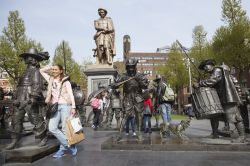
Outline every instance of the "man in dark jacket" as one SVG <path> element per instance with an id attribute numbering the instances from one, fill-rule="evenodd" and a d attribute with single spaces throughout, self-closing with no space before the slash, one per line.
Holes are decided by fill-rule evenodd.
<path id="1" fill-rule="evenodd" d="M 166 92 L 166 83 L 163 82 L 161 75 L 157 74 L 159 75 L 156 75 L 156 79 L 154 80 L 156 83 L 157 84 L 155 98 L 155 110 L 160 114 L 162 118 L 164 123 L 168 126 L 171 120 L 171 113 L 172 109 L 173 101 L 168 99 L 165 97 L 164 96 Z M 171 134 L 167 130 L 166 135 L 163 136 L 165 137 Z M 159 125 L 157 124 L 159 120 L 156 120 L 156 125 Z"/>

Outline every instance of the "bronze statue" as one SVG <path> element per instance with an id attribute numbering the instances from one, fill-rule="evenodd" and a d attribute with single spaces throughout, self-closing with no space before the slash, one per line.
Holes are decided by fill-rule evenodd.
<path id="1" fill-rule="evenodd" d="M 36 49 L 32 48 L 26 52 L 20 55 L 25 62 L 27 66 L 25 71 L 19 80 L 17 87 L 16 92 L 13 103 L 14 107 L 14 113 L 12 118 L 11 129 L 12 134 L 11 135 L 12 140 L 10 144 L 5 149 L 12 149 L 16 147 L 20 138 L 23 127 L 23 122 L 25 113 L 27 113 L 30 121 L 34 126 L 33 131 L 36 137 L 36 138 L 40 138 L 41 142 L 38 146 L 44 146 L 47 141 L 47 129 L 44 117 L 42 115 L 39 109 L 39 106 L 44 103 L 44 98 L 42 94 L 42 90 L 43 84 L 42 77 L 39 71 L 40 66 L 39 63 L 40 61 L 47 60 L 49 57 L 47 52 L 39 53 Z"/>
<path id="2" fill-rule="evenodd" d="M 124 82 L 123 87 L 123 107 L 124 109 L 123 116 L 120 128 L 120 135 L 117 140 L 121 139 L 121 134 L 123 130 L 125 123 L 125 122 L 130 115 L 135 114 L 138 120 L 138 127 L 137 125 L 138 131 L 138 139 L 141 140 L 141 132 L 140 134 L 141 128 L 142 120 L 144 105 L 143 101 L 144 101 L 142 94 L 144 89 L 147 89 L 149 81 L 148 80 L 145 75 L 141 73 L 137 73 L 137 68 L 136 68 L 138 61 L 139 60 L 133 59 L 131 58 L 126 61 L 126 73 L 119 75 L 116 81 L 117 83 L 122 82 Z"/>
<path id="3" fill-rule="evenodd" d="M 4 116 L 5 114 L 4 105 L 0 105 L 0 120 L 1 128 L 5 128 Z M 4 91 L 2 87 L 0 87 L 0 100 L 2 101 L 4 98 Z"/>
<path id="4" fill-rule="evenodd" d="M 214 60 L 209 59 L 202 62 L 199 67 L 200 70 L 204 70 L 205 72 L 210 73 L 210 77 L 199 82 L 199 86 L 204 87 L 211 87 L 215 88 L 218 94 L 220 101 L 225 113 L 227 122 L 232 123 L 234 124 L 239 134 L 238 138 L 234 140 L 231 141 L 234 142 L 241 142 L 241 143 L 245 142 L 245 133 L 244 129 L 243 120 L 240 114 L 239 108 L 238 108 L 241 101 L 230 74 L 230 69 L 227 65 L 223 65 L 218 67 L 214 67 L 215 63 Z M 216 118 L 211 118 L 211 124 L 213 132 L 213 137 L 217 138 L 219 119 L 215 117 Z"/>
<path id="5" fill-rule="evenodd" d="M 85 100 L 85 96 L 83 92 L 80 87 L 80 86 L 73 82 L 71 82 L 73 93 L 75 99 L 76 109 L 78 111 L 82 124 L 86 124 L 86 108 L 84 104 Z"/>
<path id="6" fill-rule="evenodd" d="M 112 19 L 110 17 L 106 17 L 107 13 L 107 10 L 99 7 L 98 12 L 100 16 L 100 18 L 99 19 L 94 21 L 94 25 L 97 32 L 96 33 L 94 36 L 94 38 L 96 45 L 96 49 L 94 49 L 95 53 L 94 54 L 95 57 L 97 57 L 97 63 L 100 64 L 107 64 L 112 65 L 113 61 L 113 57 L 114 57 L 116 53 L 115 48 L 115 31 Z"/>
<path id="7" fill-rule="evenodd" d="M 171 123 L 168 125 L 165 123 L 161 123 L 160 126 L 160 135 L 161 139 L 166 138 L 166 135 L 170 135 L 170 132 L 176 136 L 177 136 L 178 139 L 182 139 L 186 137 L 184 136 L 183 132 L 190 126 L 191 118 L 185 120 L 181 120 L 181 122 L 177 124 Z"/>
<path id="8" fill-rule="evenodd" d="M 109 111 L 108 116 L 108 128 L 111 128 L 111 126 L 114 114 L 115 114 L 115 119 L 116 117 L 117 126 L 116 126 L 119 130 L 120 126 L 120 115 L 122 111 L 122 104 L 121 95 L 119 89 L 111 89 L 109 93 L 110 101 L 110 105 L 108 111 Z"/>
<path id="9" fill-rule="evenodd" d="M 249 115 L 248 106 L 250 103 L 250 89 L 248 88 L 247 87 L 246 80 L 243 80 L 241 86 L 241 96 L 240 96 L 242 101 L 242 105 L 240 107 L 241 116 L 242 116 L 245 129 L 246 134 L 247 133 L 250 133 L 249 119 Z"/>

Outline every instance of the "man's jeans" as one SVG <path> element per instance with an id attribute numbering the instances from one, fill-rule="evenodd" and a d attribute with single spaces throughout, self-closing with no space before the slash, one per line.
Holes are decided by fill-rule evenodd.
<path id="1" fill-rule="evenodd" d="M 167 103 L 164 103 L 160 105 L 158 109 L 159 109 L 159 112 L 161 115 L 164 123 L 169 123 L 171 120 L 171 105 Z"/>
<path id="2" fill-rule="evenodd" d="M 67 139 L 65 133 L 65 128 L 66 120 L 70 115 L 71 105 L 63 104 L 59 104 L 58 106 L 58 110 L 56 114 L 51 118 L 50 117 L 49 124 L 49 131 L 58 139 L 61 144 L 60 146 L 60 150 L 65 150 L 68 145 Z M 62 128 L 61 131 L 58 127 L 58 126 L 61 120 L 62 126 Z"/>

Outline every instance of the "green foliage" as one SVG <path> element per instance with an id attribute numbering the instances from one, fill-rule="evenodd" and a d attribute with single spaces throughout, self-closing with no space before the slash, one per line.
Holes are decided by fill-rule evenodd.
<path id="1" fill-rule="evenodd" d="M 34 40 L 29 39 L 25 34 L 25 27 L 24 22 L 21 17 L 20 19 L 19 12 L 17 11 L 10 11 L 8 19 L 8 23 L 7 27 L 4 27 L 2 33 L 3 33 L 0 37 L 0 68 L 1 68 L 9 74 L 10 78 L 10 82 L 15 86 L 21 74 L 22 74 L 25 67 L 24 63 L 20 62 L 23 60 L 19 57 L 20 54 L 24 52 L 31 47 L 36 48 L 40 51 L 44 50 L 43 49 L 40 43 L 39 43 Z"/>
<path id="2" fill-rule="evenodd" d="M 241 4 L 241 0 L 223 0 L 222 5 L 222 20 L 227 23 L 231 26 L 243 21 L 247 19 L 246 16 L 246 11 L 242 10 Z"/>
<path id="3" fill-rule="evenodd" d="M 250 48 L 244 43 L 245 39 L 250 39 L 250 24 L 248 23 L 239 23 L 231 27 L 222 27 L 217 30 L 215 35 L 213 39 L 213 49 L 215 56 L 216 54 L 215 59 L 219 62 L 224 62 L 230 66 L 232 66 L 242 71 L 249 68 L 250 60 Z"/>
<path id="4" fill-rule="evenodd" d="M 72 57 L 72 52 L 68 42 L 63 41 L 57 47 L 55 51 L 55 55 L 53 60 L 53 64 L 59 64 L 65 67 L 66 64 L 66 67 L 66 74 L 70 76 L 71 80 L 79 85 L 83 88 L 86 88 L 86 78 L 84 74 L 83 73 L 83 67 L 78 64 Z M 65 56 L 66 63 L 65 65 L 64 60 L 64 54 Z"/>
<path id="5" fill-rule="evenodd" d="M 119 61 L 115 61 L 117 62 L 114 62 L 114 66 L 115 66 L 119 74 L 120 73 L 124 73 L 125 71 L 125 67 L 124 62 Z"/>
<path id="6" fill-rule="evenodd" d="M 172 120 L 187 120 L 188 118 L 188 116 L 184 115 L 176 114 L 172 114 L 171 116 Z"/>
<path id="7" fill-rule="evenodd" d="M 249 42 L 245 42 L 250 40 L 250 22 L 247 16 L 245 11 L 241 7 L 241 0 L 224 0 L 222 6 L 223 11 L 222 12 L 222 16 L 224 21 L 228 23 L 228 26 L 222 26 L 218 28 L 213 38 L 212 46 L 215 59 L 219 63 L 223 62 L 231 67 L 235 67 L 239 71 L 240 77 L 240 82 L 243 75 L 241 75 L 244 70 L 249 70 L 250 64 L 250 51 Z"/>
<path id="8" fill-rule="evenodd" d="M 192 60 L 193 63 L 197 68 L 201 62 L 202 61 L 206 59 L 213 58 L 212 55 L 211 46 L 209 42 L 207 41 L 206 37 L 207 33 L 204 29 L 202 25 L 197 25 L 199 26 L 195 26 L 193 30 L 193 43 L 191 48 L 190 49 L 189 54 Z M 196 81 L 201 77 L 198 72 L 196 68 L 191 64 L 190 64 L 193 81 Z"/>
<path id="9" fill-rule="evenodd" d="M 181 88 L 184 86 L 188 85 L 188 81 L 189 81 L 188 77 L 188 73 L 187 68 L 185 65 L 185 61 L 184 57 L 180 51 L 180 49 L 175 42 L 171 47 L 170 53 L 168 55 L 168 59 L 165 65 L 160 67 L 159 70 L 159 72 L 165 76 L 167 80 L 167 81 L 176 92 Z"/>

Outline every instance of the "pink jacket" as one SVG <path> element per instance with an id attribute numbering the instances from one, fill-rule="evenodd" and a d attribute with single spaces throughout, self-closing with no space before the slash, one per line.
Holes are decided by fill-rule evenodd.
<path id="1" fill-rule="evenodd" d="M 48 83 L 48 88 L 47 95 L 45 101 L 46 103 L 50 103 L 54 102 L 58 100 L 58 103 L 61 104 L 71 104 L 72 106 L 72 108 L 76 108 L 72 88 L 70 82 L 66 79 L 68 79 L 68 77 L 64 77 L 60 83 L 61 83 L 60 86 L 62 86 L 61 94 L 59 98 L 59 100 L 54 98 L 52 98 L 56 96 L 52 94 L 52 84 L 54 80 L 48 73 L 48 72 L 50 69 L 51 68 L 47 66 L 45 67 L 40 69 L 40 72 L 41 74 L 45 79 Z"/>

